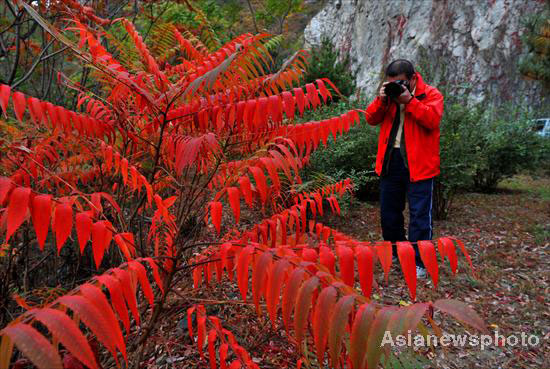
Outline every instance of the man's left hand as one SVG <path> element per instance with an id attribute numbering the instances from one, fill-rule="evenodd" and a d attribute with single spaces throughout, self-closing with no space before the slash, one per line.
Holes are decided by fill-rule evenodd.
<path id="1" fill-rule="evenodd" d="M 401 95 L 398 96 L 395 100 L 400 104 L 405 104 L 409 103 L 413 96 L 411 95 L 410 91 L 406 88 L 404 88 L 404 90 Z"/>

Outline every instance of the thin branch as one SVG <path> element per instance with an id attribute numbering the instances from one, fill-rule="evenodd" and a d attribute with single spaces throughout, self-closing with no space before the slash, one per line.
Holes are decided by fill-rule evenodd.
<path id="1" fill-rule="evenodd" d="M 42 50 L 31 67 L 29 69 L 26 74 L 17 81 L 10 87 L 15 88 L 22 83 L 28 79 L 32 74 L 40 62 L 44 60 L 42 57 L 53 43 L 54 39 L 52 39 Z M 50 54 L 51 55 L 55 53 Z"/>
<path id="2" fill-rule="evenodd" d="M 16 51 L 14 60 L 10 76 L 8 79 L 8 85 L 12 84 L 15 78 L 20 56 L 20 45 L 21 41 L 20 32 L 21 24 L 19 21 L 23 13 L 22 14 L 22 10 L 18 15 L 17 17 L 18 23 L 17 21 L 16 32 Z"/>
<path id="3" fill-rule="evenodd" d="M 247 0 L 247 4 L 251 13 L 252 17 L 252 19 L 254 27 L 256 33 L 259 33 L 259 30 L 255 19 L 256 17 L 255 12 L 250 1 L 251 0 Z"/>

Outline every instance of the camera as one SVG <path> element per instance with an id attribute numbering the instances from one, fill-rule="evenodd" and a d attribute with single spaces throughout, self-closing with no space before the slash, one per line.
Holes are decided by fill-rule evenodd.
<path id="1" fill-rule="evenodd" d="M 403 93 L 405 87 L 406 88 L 410 90 L 410 86 L 409 81 L 405 80 L 397 80 L 387 84 L 384 91 L 386 95 L 387 96 L 391 98 L 396 98 Z"/>

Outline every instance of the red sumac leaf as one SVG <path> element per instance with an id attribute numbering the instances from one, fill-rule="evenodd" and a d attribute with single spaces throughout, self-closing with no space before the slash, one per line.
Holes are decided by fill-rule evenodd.
<path id="1" fill-rule="evenodd" d="M 143 293 L 148 301 L 151 308 L 153 308 L 154 304 L 154 298 L 152 289 L 149 280 L 148 280 L 145 267 L 137 260 L 132 261 L 128 262 L 129 269 L 133 271 L 137 274 L 139 282 L 142 288 Z"/>
<path id="2" fill-rule="evenodd" d="M 216 330 L 215 329 L 211 329 L 208 334 L 208 348 L 210 367 L 212 369 L 216 369 L 217 367 L 215 348 L 215 343 L 217 336 Z"/>
<path id="3" fill-rule="evenodd" d="M 122 354 L 123 358 L 127 361 L 126 348 L 120 327 L 111 306 L 106 297 L 100 288 L 89 283 L 86 283 L 80 286 L 80 291 L 83 296 L 101 312 L 109 326 L 109 334 L 111 334 L 115 345 Z"/>
<path id="4" fill-rule="evenodd" d="M 330 98 L 331 96 L 331 95 L 327 88 L 322 80 L 318 79 L 317 81 L 316 79 L 317 86 L 318 84 L 319 91 L 322 97 L 325 104 L 329 96 Z"/>
<path id="5" fill-rule="evenodd" d="M 221 202 L 216 201 L 212 201 L 211 203 L 210 201 L 210 209 L 211 219 L 214 226 L 218 234 L 220 233 L 221 225 L 222 210 L 222 206 Z"/>
<path id="6" fill-rule="evenodd" d="M 162 294 L 164 294 L 164 286 L 163 281 L 159 273 L 158 266 L 156 262 L 151 258 L 145 258 L 141 260 L 143 260 L 148 262 L 150 266 L 152 271 L 153 277 L 159 289 L 161 290 Z M 132 236 L 132 241 L 133 239 L 133 234 Z"/>
<path id="7" fill-rule="evenodd" d="M 435 248 L 434 244 L 430 241 L 418 241 L 419 254 L 427 270 L 431 277 L 434 284 L 434 288 L 436 288 L 438 283 L 438 266 Z"/>
<path id="8" fill-rule="evenodd" d="M 9 98 L 11 93 L 11 89 L 9 85 L 0 84 L 0 106 L 6 118 L 7 118 L 7 110 L 9 102 Z"/>
<path id="9" fill-rule="evenodd" d="M 283 103 L 283 107 L 288 120 L 292 120 L 294 119 L 295 109 L 295 101 L 293 97 L 291 92 L 287 91 L 283 91 L 285 92 L 282 92 Z"/>
<path id="10" fill-rule="evenodd" d="M 354 285 L 354 257 L 353 252 L 350 247 L 344 246 L 337 246 L 337 252 L 340 264 L 340 274 L 342 279 L 345 283 L 351 287 L 355 286 Z"/>
<path id="11" fill-rule="evenodd" d="M 79 329 L 75 322 L 64 313 L 58 310 L 47 308 L 42 309 L 31 310 L 30 313 L 39 321 L 46 326 L 53 336 L 63 344 L 71 354 L 79 360 L 89 368 L 98 368 L 98 365 L 86 338 Z"/>
<path id="12" fill-rule="evenodd" d="M 378 242 L 375 246 L 376 251 L 384 272 L 385 276 L 386 283 L 388 282 L 389 274 L 392 262 L 392 247 L 391 242 L 387 241 L 382 242 Z"/>
<path id="13" fill-rule="evenodd" d="M 294 326 L 296 338 L 299 347 L 301 347 L 303 337 L 303 333 L 307 322 L 307 317 L 309 313 L 312 301 L 312 296 L 314 291 L 319 284 L 319 277 L 313 276 L 303 283 L 299 290 L 295 305 L 294 316 Z"/>
<path id="14" fill-rule="evenodd" d="M 268 275 L 268 281 L 266 295 L 267 308 L 269 316 L 271 320 L 273 327 L 275 327 L 275 324 L 280 295 L 281 288 L 283 284 L 285 275 L 287 270 L 290 266 L 287 260 L 283 259 L 279 259 L 274 265 L 271 269 Z"/>
<path id="15" fill-rule="evenodd" d="M 271 265 L 272 257 L 272 252 L 264 252 L 258 257 L 255 265 L 253 269 L 252 280 L 252 287 L 253 301 L 256 307 L 257 312 L 260 317 L 261 313 L 261 308 L 259 304 L 260 297 L 261 293 L 265 290 L 265 281 L 269 270 Z"/>
<path id="16" fill-rule="evenodd" d="M 266 179 L 264 173 L 259 167 L 253 166 L 248 168 L 249 169 L 253 175 L 258 191 L 259 191 L 262 204 L 266 204 L 265 203 L 267 199 L 267 184 Z"/>
<path id="17" fill-rule="evenodd" d="M 128 232 L 124 233 L 115 234 L 114 239 L 119 248 L 124 255 L 127 261 L 131 261 L 135 252 L 134 241 L 134 237 L 132 233 Z"/>
<path id="18" fill-rule="evenodd" d="M 304 111 L 305 103 L 306 105 L 305 96 L 302 88 L 294 88 L 293 90 L 295 97 L 296 103 L 297 103 L 300 114 L 300 116 L 302 116 Z"/>
<path id="19" fill-rule="evenodd" d="M 122 291 L 126 302 L 137 324 L 140 325 L 140 317 L 138 309 L 137 310 L 136 291 L 134 285 L 130 278 L 130 273 L 126 270 L 118 268 L 114 268 L 113 272 L 115 276 L 120 282 Z"/>
<path id="20" fill-rule="evenodd" d="M 77 295 L 66 295 L 58 298 L 56 301 L 66 306 L 75 312 L 83 323 L 90 328 L 100 342 L 103 343 L 116 360 L 117 356 L 115 347 L 117 346 L 116 340 L 105 316 L 100 310 L 85 297 Z"/>
<path id="21" fill-rule="evenodd" d="M 320 258 L 320 263 L 325 266 L 329 270 L 332 275 L 335 275 L 335 257 L 333 253 L 332 254 L 332 250 L 325 246 L 321 246 L 320 248 L 320 252 L 319 256 Z"/>
<path id="22" fill-rule="evenodd" d="M 26 107 L 26 101 L 25 96 L 22 92 L 17 91 L 12 94 L 12 97 L 15 114 L 18 121 L 22 122 L 22 121 Z"/>
<path id="23" fill-rule="evenodd" d="M 447 299 L 441 299 L 434 302 L 433 305 L 436 308 L 444 312 L 449 314 L 459 321 L 464 323 L 482 332 L 487 332 L 487 329 L 483 321 L 475 311 L 463 302 L 457 300 Z"/>
<path id="24" fill-rule="evenodd" d="M 278 174 L 276 168 L 274 164 L 273 159 L 264 157 L 260 159 L 260 160 L 267 170 L 271 179 L 273 186 L 273 188 L 278 192 L 281 186 Z"/>
<path id="25" fill-rule="evenodd" d="M 192 272 L 193 284 L 193 288 L 196 289 L 201 285 L 202 280 L 203 266 L 201 265 L 199 265 L 194 267 Z"/>
<path id="26" fill-rule="evenodd" d="M 187 319 L 189 335 L 191 340 L 193 341 L 194 339 L 193 322 L 192 315 L 195 310 L 196 310 L 196 306 L 191 306 L 191 307 L 187 309 Z"/>
<path id="27" fill-rule="evenodd" d="M 459 247 L 466 258 L 470 266 L 472 273 L 475 273 L 474 267 L 473 266 L 472 261 L 468 252 L 463 242 L 459 239 L 455 238 L 450 238 L 453 240 L 459 245 Z"/>
<path id="28" fill-rule="evenodd" d="M 41 250 L 43 250 L 47 235 L 51 217 L 51 203 L 52 195 L 38 195 L 33 197 L 32 202 L 32 206 L 31 215 L 39 246 Z"/>
<path id="29" fill-rule="evenodd" d="M 299 288 L 302 283 L 305 274 L 305 270 L 299 268 L 293 270 L 286 285 L 283 293 L 282 308 L 282 312 L 283 322 L 288 335 L 289 332 L 290 316 L 294 307 Z"/>
<path id="30" fill-rule="evenodd" d="M 226 369 L 227 367 L 227 357 L 228 349 L 229 347 L 227 343 L 223 343 L 220 347 L 219 349 L 219 353 L 220 369 Z"/>
<path id="31" fill-rule="evenodd" d="M 395 311 L 395 307 L 384 307 L 378 311 L 371 326 L 369 331 L 366 358 L 368 368 L 376 368 L 379 362 L 382 348 L 381 343 L 389 321 Z"/>
<path id="32" fill-rule="evenodd" d="M 329 319 L 330 320 L 329 335 L 328 340 L 330 359 L 331 357 L 331 366 L 336 368 L 338 363 L 338 359 L 340 355 L 343 334 L 348 323 L 348 317 L 353 307 L 354 301 L 354 295 L 349 295 L 341 298 L 334 307 L 333 312 Z"/>
<path id="33" fill-rule="evenodd" d="M 81 255 L 82 255 L 87 242 L 90 238 L 91 234 L 92 226 L 93 223 L 92 220 L 87 212 L 79 212 L 75 217 L 77 238 L 78 238 L 80 250 Z"/>
<path id="34" fill-rule="evenodd" d="M 405 334 L 409 330 L 415 330 L 417 327 L 422 317 L 426 312 L 429 306 L 429 303 L 417 303 L 403 308 L 406 312 L 403 317 L 403 321 L 402 328 L 401 332 L 396 333 L 398 334 Z"/>
<path id="35" fill-rule="evenodd" d="M 67 202 L 62 202 L 56 206 L 55 211 L 53 228 L 55 232 L 57 248 L 58 255 L 65 242 L 71 233 L 73 221 L 72 216 L 72 209 L 71 205 Z"/>
<path id="36" fill-rule="evenodd" d="M 92 241 L 92 246 L 95 264 L 99 270 L 105 251 L 111 242 L 112 235 L 112 231 L 108 227 L 109 223 L 106 221 L 98 221 L 92 225 L 91 235 Z"/>
<path id="37" fill-rule="evenodd" d="M 239 189 L 236 187 L 228 187 L 227 190 L 228 198 L 231 208 L 232 208 L 236 223 L 239 223 L 240 215 L 240 202 Z"/>
<path id="38" fill-rule="evenodd" d="M 30 325 L 22 323 L 18 323 L 16 324 L 7 326 L 1 331 L 2 335 L 7 335 L 22 353 L 39 369 L 63 369 L 62 363 L 56 348 L 40 333 Z"/>
<path id="39" fill-rule="evenodd" d="M 373 320 L 376 309 L 373 304 L 364 304 L 358 310 L 353 321 L 353 325 L 351 330 L 350 343 L 350 359 L 353 369 L 362 369 L 365 367 L 365 363 L 367 347 L 368 332 Z"/>
<path id="40" fill-rule="evenodd" d="M 453 274 L 456 274 L 458 261 L 457 258 L 456 249 L 454 243 L 451 239 L 444 237 L 439 239 L 438 240 L 438 244 L 442 246 L 440 246 L 443 252 L 444 257 L 446 257 L 449 261 Z"/>
<path id="41" fill-rule="evenodd" d="M 360 246 L 356 248 L 358 270 L 359 276 L 360 285 L 364 296 L 370 298 L 372 290 L 373 278 L 374 257 L 373 252 L 371 248 L 366 246 Z"/>
<path id="42" fill-rule="evenodd" d="M 7 224 L 6 243 L 8 242 L 11 236 L 19 227 L 24 221 L 26 217 L 29 204 L 29 200 L 31 189 L 24 187 L 16 187 L 11 193 L 9 202 L 7 210 Z"/>
<path id="43" fill-rule="evenodd" d="M 401 264 L 403 273 L 412 299 L 414 301 L 416 297 L 416 285 L 417 281 L 416 272 L 415 256 L 415 252 L 410 242 L 397 242 L 397 251 L 399 260 Z"/>
<path id="44" fill-rule="evenodd" d="M 254 250 L 253 246 L 246 246 L 238 255 L 236 269 L 237 267 L 237 281 L 240 292 L 244 302 L 246 302 L 247 297 L 248 285 L 249 268 L 250 260 L 252 254 Z"/>
<path id="45" fill-rule="evenodd" d="M 122 158 L 120 168 L 123 179 L 123 182 L 126 186 L 128 179 L 128 161 L 126 158 Z"/>
<path id="46" fill-rule="evenodd" d="M 246 202 L 249 207 L 252 207 L 253 201 L 251 186 L 250 180 L 248 176 L 247 175 L 239 178 L 238 182 L 239 182 L 240 189 Z"/>
<path id="47" fill-rule="evenodd" d="M 7 198 L 9 193 L 11 190 L 13 186 L 12 182 L 9 178 L 5 177 L 0 177 L 0 206 L 3 206 L 4 202 Z"/>
<path id="48" fill-rule="evenodd" d="M 206 337 L 206 316 L 202 313 L 198 313 L 197 320 L 197 347 L 201 358 L 204 358 L 203 351 L 203 347 Z"/>
<path id="49" fill-rule="evenodd" d="M 319 362 L 321 364 L 324 360 L 324 355 L 326 347 L 330 321 L 330 320 L 326 318 L 331 316 L 337 297 L 337 291 L 333 286 L 328 286 L 322 290 L 317 299 L 312 321 L 314 341 Z"/>
<path id="50" fill-rule="evenodd" d="M 125 303 L 122 291 L 122 287 L 121 283 L 118 279 L 111 275 L 107 274 L 104 274 L 96 277 L 99 282 L 103 285 L 107 287 L 110 297 L 112 304 L 122 322 L 127 333 L 131 332 L 130 331 L 130 323 L 128 309 Z"/>

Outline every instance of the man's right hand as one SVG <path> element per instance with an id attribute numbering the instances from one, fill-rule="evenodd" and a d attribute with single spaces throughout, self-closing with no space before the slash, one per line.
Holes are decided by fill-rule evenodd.
<path id="1" fill-rule="evenodd" d="M 388 98 L 386 94 L 385 93 L 385 89 L 386 85 L 390 82 L 384 82 L 382 85 L 382 86 L 379 91 L 379 96 L 385 104 L 386 103 L 388 102 Z"/>

